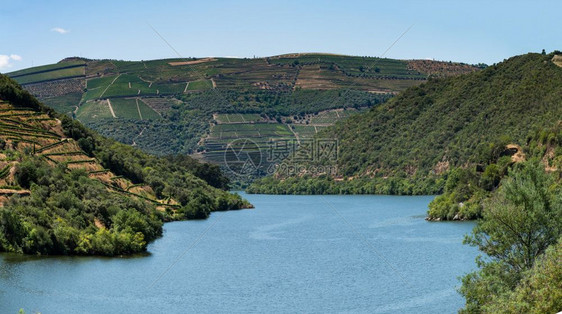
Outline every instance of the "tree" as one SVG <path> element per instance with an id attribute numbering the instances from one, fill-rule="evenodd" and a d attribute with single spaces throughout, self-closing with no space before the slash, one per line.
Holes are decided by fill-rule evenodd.
<path id="1" fill-rule="evenodd" d="M 195 189 L 190 196 L 190 198 L 186 205 L 178 210 L 178 214 L 182 216 L 186 219 L 205 219 L 209 217 L 210 213 L 215 210 L 215 205 L 211 197 L 201 189 Z"/>
<path id="2" fill-rule="evenodd" d="M 508 179 L 504 181 L 498 193 L 493 196 L 483 213 L 484 219 L 479 222 L 472 235 L 466 239 L 469 244 L 476 246 L 492 258 L 506 262 L 515 270 L 519 272 L 531 268 L 536 257 L 544 252 L 548 246 L 556 242 L 561 233 L 562 227 L 561 215 L 562 211 L 560 200 L 551 188 L 554 182 L 551 176 L 545 173 L 540 164 L 536 163 L 530 163 L 525 165 L 519 170 L 512 171 Z"/>
<path id="3" fill-rule="evenodd" d="M 37 167 L 32 161 L 26 160 L 18 165 L 16 169 L 16 173 L 15 178 L 17 182 L 21 187 L 26 188 L 30 188 L 32 182 L 34 182 L 38 179 Z"/>
<path id="4" fill-rule="evenodd" d="M 469 274 L 463 278 L 463 285 L 460 292 L 467 298 L 467 311 L 477 310 L 490 301 L 491 296 L 504 294 L 514 289 L 524 272 L 532 268 L 536 258 L 544 253 L 549 246 L 555 243 L 562 234 L 562 206 L 559 187 L 555 185 L 552 177 L 544 171 L 543 166 L 537 162 L 528 162 L 511 171 L 498 190 L 484 206 L 483 219 L 479 221 L 471 236 L 465 237 L 465 243 L 476 246 L 487 255 L 487 259 L 480 257 L 476 260 L 481 271 Z"/>
<path id="5" fill-rule="evenodd" d="M 556 313 L 562 309 L 562 265 L 560 262 L 562 259 L 562 238 L 557 244 L 550 247 L 543 256 L 539 258 L 533 267 L 524 277 L 520 282 L 515 290 L 498 298 L 484 307 L 484 312 L 495 313 Z"/>
<path id="6" fill-rule="evenodd" d="M 497 164 L 491 164 L 486 167 L 486 168 L 480 179 L 480 183 L 482 187 L 483 188 L 488 191 L 492 191 L 500 182 L 502 175 L 500 168 Z"/>

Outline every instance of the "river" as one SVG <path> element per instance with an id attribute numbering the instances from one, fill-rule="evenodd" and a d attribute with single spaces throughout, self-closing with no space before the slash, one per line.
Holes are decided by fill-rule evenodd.
<path id="1" fill-rule="evenodd" d="M 459 277 L 475 268 L 476 249 L 462 244 L 463 237 L 475 226 L 470 222 L 428 222 L 424 220 L 426 209 L 433 196 L 296 196 L 244 195 L 257 208 L 246 210 L 213 213 L 208 220 L 165 223 L 163 236 L 149 245 L 147 254 L 131 257 L 32 257 L 0 253 L 0 313 L 17 313 L 21 307 L 28 313 L 223 313 L 270 312 L 309 313 L 453 313 L 463 306 L 463 298 L 455 291 L 460 284 Z"/>

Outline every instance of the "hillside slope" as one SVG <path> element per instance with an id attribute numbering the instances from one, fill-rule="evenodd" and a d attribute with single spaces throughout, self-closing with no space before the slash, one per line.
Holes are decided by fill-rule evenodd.
<path id="1" fill-rule="evenodd" d="M 410 88 L 381 106 L 377 106 L 366 113 L 352 117 L 319 134 L 318 138 L 338 139 L 339 143 L 339 153 L 330 173 L 314 171 L 315 166 L 331 164 L 326 160 L 296 162 L 301 168 L 296 174 L 278 170 L 275 178 L 268 178 L 253 185 L 248 191 L 262 193 L 341 193 L 434 194 L 443 192 L 448 172 L 457 167 L 466 168 L 473 166 L 480 171 L 493 160 L 505 155 L 514 155 L 518 149 L 510 150 L 506 144 L 525 146 L 528 135 L 539 128 L 554 127 L 562 115 L 562 68 L 552 62 L 554 55 L 528 54 L 514 57 L 478 72 L 449 78 L 431 80 L 417 87 Z M 286 163 L 294 166 L 295 162 L 289 159 Z"/>
<path id="2" fill-rule="evenodd" d="M 92 254 L 111 255 L 133 253 L 145 250 L 147 243 L 160 235 L 162 221 L 208 217 L 210 211 L 236 209 L 250 206 L 247 202 L 212 185 L 225 188 L 225 182 L 217 166 L 206 167 L 187 157 L 155 158 L 138 150 L 102 137 L 66 116 L 57 114 L 40 103 L 9 78 L 0 75 L 0 207 L 0 251 L 8 251 L 35 254 Z"/>
<path id="3" fill-rule="evenodd" d="M 382 102 L 406 88 L 420 84 L 430 77 L 442 77 L 477 71 L 478 67 L 465 64 L 424 60 L 402 60 L 322 54 L 304 53 L 249 59 L 222 58 L 178 59 L 143 61 L 94 60 L 69 58 L 55 64 L 8 73 L 28 90 L 57 111 L 67 114 L 105 135 L 155 154 L 189 153 L 198 158 L 224 165 L 224 152 L 230 143 L 239 139 L 251 139 L 261 150 L 266 150 L 270 141 L 299 141 L 309 138 L 337 121 Z M 265 173 L 271 164 L 266 162 L 257 169 L 257 175 Z"/>

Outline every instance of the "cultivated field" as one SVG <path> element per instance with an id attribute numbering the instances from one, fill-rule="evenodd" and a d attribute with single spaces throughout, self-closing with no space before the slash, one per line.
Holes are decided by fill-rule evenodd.
<path id="1" fill-rule="evenodd" d="M 375 106 L 408 87 L 421 84 L 430 76 L 446 76 L 475 71 L 477 67 L 464 64 L 426 60 L 397 60 L 382 58 L 310 53 L 281 55 L 263 58 L 197 58 L 141 61 L 67 59 L 55 64 L 8 73 L 16 80 L 50 106 L 79 120 L 103 134 L 156 154 L 189 153 L 208 161 L 224 163 L 224 149 L 236 139 L 251 139 L 260 151 L 265 151 L 276 141 L 293 141 L 298 144 L 304 139 L 309 139 L 326 127 L 363 109 Z"/>

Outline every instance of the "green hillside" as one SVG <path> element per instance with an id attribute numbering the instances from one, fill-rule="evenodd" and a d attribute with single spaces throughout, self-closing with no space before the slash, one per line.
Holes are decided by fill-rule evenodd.
<path id="1" fill-rule="evenodd" d="M 478 67 L 465 64 L 424 60 L 403 60 L 323 54 L 288 54 L 264 58 L 244 59 L 228 58 L 174 59 L 142 61 L 96 60 L 69 58 L 56 64 L 28 69 L 9 74 L 28 90 L 54 109 L 73 117 L 104 135 L 138 147 L 147 152 L 160 155 L 179 153 L 193 154 L 200 159 L 224 164 L 224 152 L 230 142 L 237 139 L 249 138 L 265 153 L 268 143 L 289 140 L 299 142 L 354 112 L 361 111 L 380 103 L 409 87 L 421 84 L 429 77 L 441 77 L 476 71 Z M 233 114 L 258 115 L 259 119 L 240 120 L 218 119 L 214 118 Z M 263 163 L 254 175 L 260 176 L 267 172 L 270 163 Z M 81 70 L 83 76 L 76 76 L 69 72 Z M 351 109 L 344 114 L 337 114 L 344 108 Z"/>
<path id="2" fill-rule="evenodd" d="M 13 72 L 10 73 L 10 77 L 14 78 L 19 84 L 30 84 L 71 78 L 76 77 L 85 77 L 85 69 L 86 63 L 82 60 L 75 60 L 71 59 L 60 63 L 30 68 Z"/>
<path id="3" fill-rule="evenodd" d="M 116 255 L 136 253 L 146 250 L 147 243 L 162 235 L 163 221 L 207 218 L 212 211 L 246 208 L 252 206 L 237 195 L 228 193 L 228 180 L 216 165 L 202 164 L 187 156 L 154 157 L 134 148 L 100 136 L 69 117 L 55 112 L 42 104 L 8 77 L 0 75 L 0 252 L 13 252 L 31 254 L 98 255 Z"/>
<path id="4" fill-rule="evenodd" d="M 318 138 L 332 138 L 340 140 L 337 161 L 331 164 L 326 160 L 296 163 L 305 167 L 298 173 L 288 173 L 278 170 L 275 177 L 267 178 L 253 185 L 248 191 L 259 193 L 372 193 L 395 194 L 439 194 L 456 184 L 447 181 L 448 175 L 465 176 L 482 174 L 488 165 L 499 162 L 497 171 L 505 171 L 501 167 L 510 163 L 513 158 L 529 155 L 528 139 L 533 137 L 538 129 L 547 129 L 556 125 L 562 115 L 562 68 L 552 62 L 554 55 L 529 54 L 514 57 L 478 72 L 444 79 L 433 79 L 419 86 L 408 89 L 384 104 L 371 109 L 367 113 L 354 116 L 318 134 Z M 320 166 L 332 165 L 333 173 L 313 171 Z M 455 198 L 456 203 L 464 202 L 471 192 Z M 460 174 L 457 169 L 470 169 L 469 174 Z M 452 219 L 455 215 L 453 211 L 442 216 Z M 561 169 L 559 164 L 552 169 Z M 294 164 L 289 159 L 286 164 Z"/>

